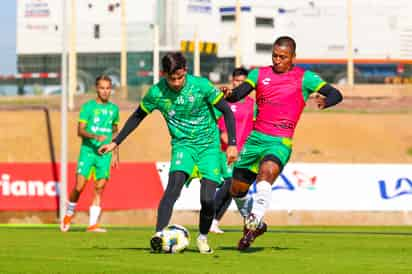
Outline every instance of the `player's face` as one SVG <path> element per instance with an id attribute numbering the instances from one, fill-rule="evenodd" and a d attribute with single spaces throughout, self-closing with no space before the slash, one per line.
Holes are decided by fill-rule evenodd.
<path id="1" fill-rule="evenodd" d="M 181 90 L 185 83 L 186 69 L 179 69 L 174 72 L 175 73 L 167 74 L 166 75 L 166 79 L 169 87 L 173 90 L 177 92 Z"/>
<path id="2" fill-rule="evenodd" d="M 106 80 L 100 80 L 97 84 L 96 88 L 97 92 L 98 99 L 102 102 L 104 103 L 108 102 L 111 93 L 112 87 L 110 82 Z"/>
<path id="3" fill-rule="evenodd" d="M 236 75 L 238 76 L 234 76 L 232 80 L 232 87 L 235 88 L 241 84 L 246 80 L 246 76 L 244 75 Z"/>
<path id="4" fill-rule="evenodd" d="M 290 47 L 286 46 L 280 46 L 276 45 L 273 47 L 272 58 L 273 65 L 275 72 L 279 73 L 283 73 L 288 71 L 292 68 L 295 55 Z"/>

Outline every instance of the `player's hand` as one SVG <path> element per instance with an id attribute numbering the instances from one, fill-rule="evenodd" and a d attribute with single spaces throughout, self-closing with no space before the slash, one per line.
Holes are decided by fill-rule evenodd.
<path id="1" fill-rule="evenodd" d="M 111 165 L 112 168 L 118 168 L 119 164 L 119 152 L 118 147 L 116 147 L 113 152 L 113 155 Z"/>
<path id="2" fill-rule="evenodd" d="M 107 136 L 101 135 L 96 135 L 95 138 L 98 142 L 104 142 L 106 140 Z"/>
<path id="3" fill-rule="evenodd" d="M 326 97 L 320 94 L 316 94 L 314 98 L 316 104 L 319 109 L 324 109 L 326 104 Z"/>
<path id="4" fill-rule="evenodd" d="M 237 147 L 233 145 L 229 146 L 228 146 L 226 150 L 227 161 L 228 165 L 230 165 L 236 161 L 238 156 L 238 154 Z"/>
<path id="5" fill-rule="evenodd" d="M 103 154 L 108 153 L 114 150 L 117 146 L 118 145 L 114 142 L 111 142 L 111 143 L 101 146 L 98 150 L 99 154 Z"/>
<path id="6" fill-rule="evenodd" d="M 230 87 L 222 86 L 224 87 L 220 87 L 220 89 L 224 94 L 224 98 L 225 98 L 229 97 L 232 93 L 232 89 L 228 88 Z"/>
<path id="7" fill-rule="evenodd" d="M 227 132 L 221 132 L 220 138 L 221 136 L 221 142 L 225 144 L 228 144 L 228 136 Z"/>

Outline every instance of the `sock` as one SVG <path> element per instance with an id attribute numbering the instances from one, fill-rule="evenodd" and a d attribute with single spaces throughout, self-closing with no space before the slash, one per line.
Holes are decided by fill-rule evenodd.
<path id="1" fill-rule="evenodd" d="M 67 208 L 66 213 L 69 217 L 70 216 L 74 215 L 75 210 L 77 203 L 75 202 L 68 202 L 67 204 Z"/>
<path id="2" fill-rule="evenodd" d="M 242 217 L 247 217 L 251 211 L 253 204 L 253 200 L 252 196 L 250 196 L 246 195 L 246 196 L 238 198 L 234 198 L 235 202 Z"/>
<path id="3" fill-rule="evenodd" d="M 253 214 L 257 217 L 258 221 L 262 219 L 264 215 L 266 210 L 270 207 L 270 204 L 272 196 L 272 187 L 270 183 L 266 181 L 261 181 L 257 183 L 256 188 L 255 202 L 254 203 L 251 212 Z"/>
<path id="4" fill-rule="evenodd" d="M 212 226 L 218 226 L 219 221 L 217 219 L 213 219 L 212 224 Z"/>
<path id="5" fill-rule="evenodd" d="M 207 240 L 207 235 L 205 234 L 199 234 L 198 239 L 201 240 Z"/>
<path id="6" fill-rule="evenodd" d="M 89 207 L 89 226 L 92 226 L 97 224 L 99 216 L 100 216 L 101 208 L 101 207 L 93 205 Z"/>

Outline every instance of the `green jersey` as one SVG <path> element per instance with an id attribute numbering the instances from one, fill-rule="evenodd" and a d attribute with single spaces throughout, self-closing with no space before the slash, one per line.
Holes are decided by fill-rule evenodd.
<path id="1" fill-rule="evenodd" d="M 119 108 L 114 104 L 110 102 L 106 103 L 98 103 L 94 100 L 91 100 L 82 105 L 79 116 L 79 123 L 86 123 L 86 131 L 93 134 L 98 135 L 103 135 L 107 138 L 102 142 L 89 138 L 83 138 L 82 142 L 82 146 L 86 146 L 96 151 L 101 145 L 110 143 L 112 140 L 113 125 L 117 125 L 119 122 Z"/>
<path id="2" fill-rule="evenodd" d="M 159 80 L 159 83 L 153 86 L 144 97 L 140 105 L 143 110 L 147 113 L 151 113 L 155 109 L 159 110 L 165 119 L 172 139 L 172 145 L 177 143 L 182 144 L 207 145 L 219 142 L 219 134 L 216 123 L 216 118 L 213 111 L 213 105 L 219 101 L 223 96 L 222 92 L 211 84 L 207 79 L 190 75 L 186 75 L 184 87 L 178 92 L 172 90 L 168 87 L 166 79 Z"/>

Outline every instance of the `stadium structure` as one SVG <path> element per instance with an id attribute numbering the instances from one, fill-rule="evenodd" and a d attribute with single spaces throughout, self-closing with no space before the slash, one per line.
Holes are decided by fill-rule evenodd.
<path id="1" fill-rule="evenodd" d="M 178 50 L 184 51 L 190 61 L 189 70 L 193 59 L 194 39 L 200 41 L 201 74 L 216 82 L 227 82 L 227 74 L 233 69 L 236 52 L 240 54 L 242 64 L 248 68 L 270 64 L 272 44 L 276 37 L 288 34 L 297 40 L 297 63 L 318 72 L 329 82 L 344 82 L 346 77 L 347 45 L 347 16 L 346 1 L 336 0 L 240 0 L 240 32 L 236 32 L 236 0 L 161 0 L 129 1 L 125 0 L 127 32 L 128 85 L 152 84 L 153 78 L 153 25 L 159 25 L 159 44 L 161 53 Z M 358 0 L 353 2 L 353 52 L 357 82 L 383 82 L 386 76 L 412 75 L 412 19 L 408 13 L 412 8 L 412 2 L 408 0 L 390 1 L 376 0 L 372 1 Z M 76 2 L 76 47 L 79 90 L 88 90 L 97 74 L 105 73 L 114 77 L 116 83 L 119 78 L 121 39 L 121 0 L 88 0 Z M 62 1 L 48 0 L 22 0 L 17 3 L 17 39 L 18 73 L 25 75 L 36 73 L 56 73 L 60 71 L 62 44 Z M 19 77 L 27 85 L 41 81 L 41 85 L 59 85 L 59 78 L 41 78 Z M 241 45 L 236 49 L 238 40 Z"/>

